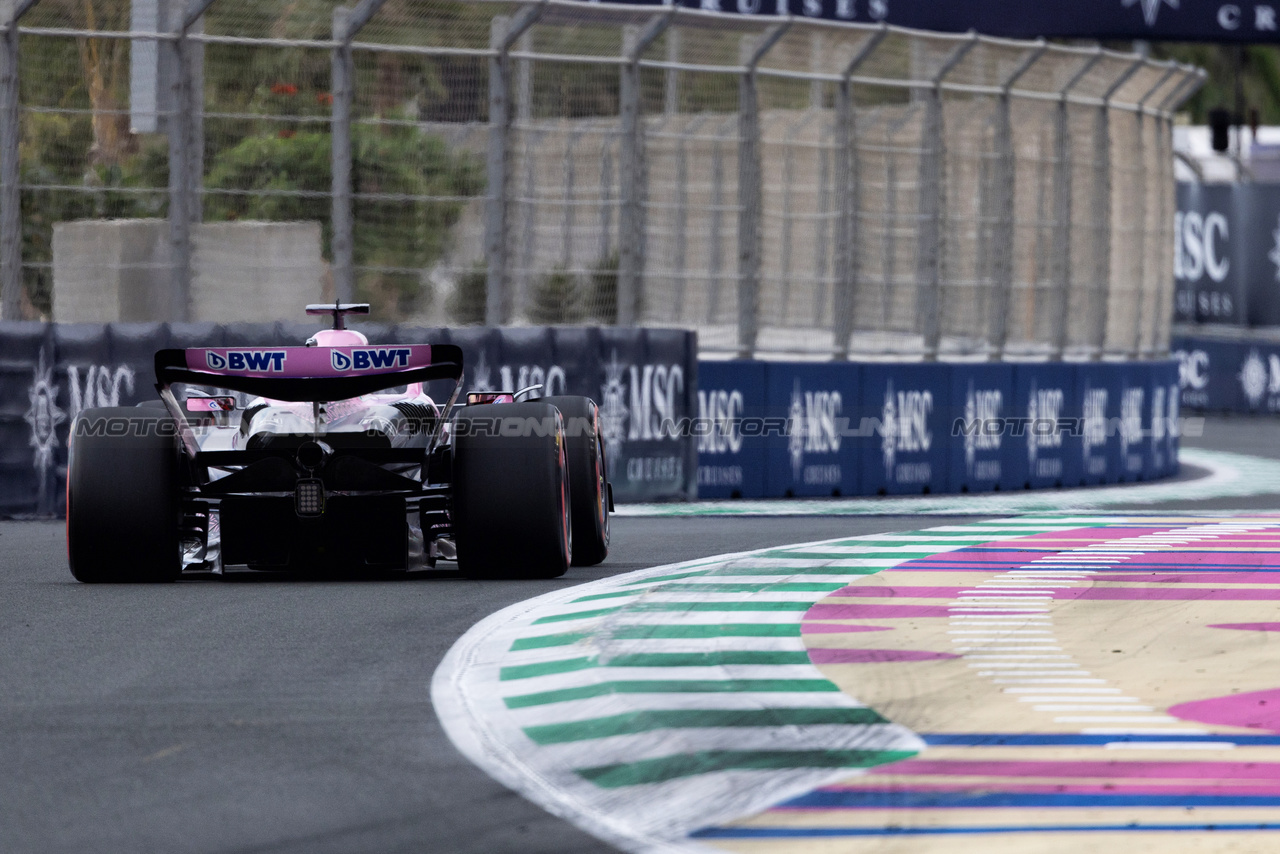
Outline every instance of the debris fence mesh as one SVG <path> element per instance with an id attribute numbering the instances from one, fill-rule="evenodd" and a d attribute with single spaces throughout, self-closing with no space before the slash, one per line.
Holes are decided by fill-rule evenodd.
<path id="1" fill-rule="evenodd" d="M 359 297 L 383 320 L 452 324 L 561 323 L 672 325 L 698 329 L 703 351 L 824 357 L 1146 354 L 1167 348 L 1171 302 L 1171 117 L 1196 70 L 1103 50 L 781 18 L 727 16 L 662 6 L 388 0 L 350 30 L 349 11 L 329 0 L 214 0 L 196 21 L 183 21 L 178 0 L 38 0 L 17 24 L 20 236 L 2 235 L 6 252 L 21 251 L 22 315 L 62 320 L 223 319 L 280 281 L 307 298 Z M 191 228 L 174 228 L 170 210 L 187 209 Z"/>

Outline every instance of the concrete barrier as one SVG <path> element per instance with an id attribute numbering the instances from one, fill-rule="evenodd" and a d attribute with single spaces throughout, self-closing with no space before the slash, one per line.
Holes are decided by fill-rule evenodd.
<path id="1" fill-rule="evenodd" d="M 322 301 L 329 270 L 322 257 L 320 224 L 315 222 L 243 222 L 193 224 L 191 316 L 194 321 L 247 322 L 294 315 L 301 304 Z M 55 224 L 53 240 L 53 316 L 60 323 L 162 321 L 167 317 L 171 270 L 167 220 L 156 219 L 74 221 Z"/>

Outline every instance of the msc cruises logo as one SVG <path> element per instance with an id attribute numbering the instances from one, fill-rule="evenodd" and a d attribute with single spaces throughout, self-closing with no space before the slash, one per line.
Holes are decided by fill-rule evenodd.
<path id="1" fill-rule="evenodd" d="M 1154 27 L 1157 22 L 1159 12 L 1162 4 L 1174 9 L 1180 9 L 1180 0 L 1122 0 L 1123 8 L 1129 8 L 1141 3 L 1144 19 L 1148 27 Z"/>
<path id="2" fill-rule="evenodd" d="M 895 392 L 892 382 L 887 382 L 881 416 L 881 449 L 887 480 L 894 483 L 915 482 L 927 482 L 928 478 L 924 476 L 929 468 L 928 463 L 913 464 L 904 468 L 898 467 L 898 457 L 903 454 L 929 453 L 933 436 L 928 424 L 934 407 L 932 391 L 926 390 L 900 390 Z M 904 479 L 904 473 L 911 476 Z"/>
<path id="3" fill-rule="evenodd" d="M 1140 444 L 1143 438 L 1144 431 L 1142 414 L 1144 409 L 1145 389 L 1140 387 L 1132 387 L 1123 389 L 1121 397 L 1120 443 L 1122 457 L 1127 457 L 1132 446 Z"/>
<path id="4" fill-rule="evenodd" d="M 841 392 L 834 390 L 802 390 L 800 379 L 795 379 L 788 417 L 788 449 L 794 479 L 809 485 L 832 485 L 840 481 L 833 470 L 823 474 L 805 466 L 806 454 L 834 454 L 840 452 L 841 438 L 839 421 L 842 415 L 843 399 Z"/>
<path id="5" fill-rule="evenodd" d="M 1107 421 L 1106 414 L 1110 392 L 1104 388 L 1093 388 L 1086 386 L 1083 396 L 1082 451 L 1088 475 L 1099 473 L 1087 470 L 1091 464 L 1105 466 L 1105 462 L 1094 460 L 1094 450 L 1104 448 L 1107 440 Z"/>
<path id="6" fill-rule="evenodd" d="M 964 412 L 965 423 L 982 425 L 998 423 L 1002 416 L 1003 404 L 1003 392 L 998 389 L 976 389 L 972 380 L 968 387 Z M 995 452 L 1001 450 L 1001 432 L 993 433 L 983 429 L 965 431 L 963 439 L 966 471 L 969 476 L 974 476 L 978 452 Z"/>

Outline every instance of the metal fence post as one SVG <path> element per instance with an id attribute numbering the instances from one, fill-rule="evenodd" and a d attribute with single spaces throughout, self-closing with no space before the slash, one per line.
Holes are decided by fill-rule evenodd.
<path id="1" fill-rule="evenodd" d="M 712 147 L 711 180 L 712 184 L 708 270 L 707 318 L 710 323 L 718 320 L 724 270 L 724 215 L 725 203 L 724 147 L 721 141 L 729 137 L 735 118 L 731 116 L 715 127 L 715 140 Z M 679 249 L 683 252 L 686 248 L 682 237 Z"/>
<path id="2" fill-rule="evenodd" d="M 355 8 L 334 7 L 332 21 L 332 34 L 337 46 L 333 49 L 331 61 L 331 84 L 333 100 L 331 119 L 331 182 L 332 272 L 337 299 L 343 302 L 353 302 L 355 297 L 354 256 L 354 227 L 352 171 L 353 163 L 352 138 L 352 119 L 355 74 L 352 43 L 355 36 L 387 0 L 362 0 Z"/>
<path id="3" fill-rule="evenodd" d="M 1150 184 L 1149 172 L 1151 167 L 1147 153 L 1145 120 L 1147 103 L 1168 81 L 1179 70 L 1177 64 L 1171 63 L 1166 71 L 1138 102 L 1135 117 L 1138 129 L 1138 149 L 1140 185 L 1140 200 L 1139 219 L 1141 226 L 1139 233 L 1139 255 L 1142 261 L 1143 278 L 1137 283 L 1135 306 L 1134 334 L 1132 352 L 1133 358 L 1140 358 L 1143 352 L 1143 312 L 1145 300 L 1149 245 L 1148 234 L 1148 196 Z M 1159 328 L 1160 319 L 1157 312 L 1163 309 L 1161 298 L 1167 284 L 1157 281 L 1156 296 L 1157 303 L 1152 314 L 1152 321 L 1155 329 Z M 1157 149 L 1157 156 L 1163 152 Z"/>
<path id="4" fill-rule="evenodd" d="M 1095 249 L 1094 281 L 1099 293 L 1095 326 L 1091 339 L 1094 359 L 1101 359 L 1105 353 L 1111 277 L 1112 249 L 1112 216 L 1113 164 L 1111 156 L 1110 121 L 1111 102 L 1116 93 L 1146 64 L 1145 58 L 1140 58 L 1116 79 L 1103 95 L 1098 110 L 1095 128 L 1093 207 L 1096 216 L 1095 225 L 1099 242 Z"/>
<path id="5" fill-rule="evenodd" d="M 858 48 L 843 70 L 837 98 L 836 143 L 834 173 L 838 210 L 838 226 L 835 251 L 836 279 L 833 326 L 835 358 L 841 360 L 848 358 L 856 311 L 860 264 L 858 216 L 861 208 L 860 158 L 856 154 L 857 130 L 851 78 L 880 45 L 888 34 L 887 26 L 883 25 Z"/>
<path id="6" fill-rule="evenodd" d="M 760 288 L 763 191 L 757 76 L 757 65 L 792 25 L 792 20 L 788 19 L 765 32 L 753 45 L 749 40 L 742 44 L 744 70 L 739 81 L 739 166 L 738 189 L 739 212 L 738 235 L 739 261 L 738 305 L 738 358 L 752 358 L 759 332 L 759 294 Z"/>
<path id="7" fill-rule="evenodd" d="M 1157 170 L 1157 179 L 1160 190 L 1156 215 L 1158 223 L 1158 245 L 1170 246 L 1170 196 L 1174 181 L 1172 170 L 1173 157 L 1171 149 L 1172 133 L 1172 117 L 1163 113 L 1156 118 Z M 1152 319 L 1152 336 L 1148 353 L 1153 356 L 1167 355 L 1169 342 L 1166 334 L 1172 322 L 1172 306 L 1166 303 L 1166 298 L 1173 280 L 1170 253 L 1160 253 L 1156 273 L 1156 298 Z"/>
<path id="8" fill-rule="evenodd" d="M 674 317 L 683 317 L 688 287 L 688 273 L 687 269 L 689 204 L 689 166 L 688 141 L 696 137 L 708 120 L 709 114 L 704 113 L 695 117 L 684 126 L 677 139 L 676 159 L 675 216 L 674 239 L 675 243 L 672 264 L 674 275 Z M 718 284 L 713 277 L 708 286 L 708 298 Z M 713 163 L 718 163 L 718 140 L 713 147 Z M 719 193 L 718 185 L 713 182 L 713 193 Z M 718 233 L 713 231 L 712 240 L 718 240 Z M 679 35 L 677 30 L 672 32 L 672 36 Z M 713 217 L 718 215 L 718 211 L 713 211 Z"/>
<path id="9" fill-rule="evenodd" d="M 1184 65 L 1177 68 L 1183 73 L 1183 78 L 1161 102 L 1158 108 L 1160 112 L 1172 116 L 1172 111 L 1192 97 L 1201 89 L 1207 80 L 1207 72 L 1197 67 Z"/>
<path id="10" fill-rule="evenodd" d="M 1197 92 L 1207 80 L 1207 74 L 1203 69 L 1183 65 L 1179 69 L 1183 74 L 1183 78 L 1160 103 L 1158 109 L 1164 118 L 1164 128 L 1158 137 L 1165 152 L 1161 160 L 1165 171 L 1160 183 L 1166 188 L 1161 197 L 1161 220 L 1167 246 L 1171 241 L 1173 224 L 1169 207 L 1173 200 L 1170 195 L 1174 177 L 1172 153 L 1172 139 L 1174 120 L 1173 110 Z M 1162 301 L 1167 289 L 1173 286 L 1174 274 L 1172 257 L 1166 252 L 1159 272 L 1160 298 L 1155 316 L 1160 319 L 1159 336 L 1153 344 L 1157 355 L 1168 355 L 1170 329 L 1172 322 L 1172 314 Z M 1197 171 L 1202 181 L 1204 175 Z M 1189 164 L 1197 165 L 1192 159 Z"/>
<path id="11" fill-rule="evenodd" d="M 919 210 L 921 223 L 918 259 L 918 308 L 923 339 L 924 359 L 928 361 L 937 360 L 941 341 L 941 308 L 946 200 L 946 181 L 943 100 L 942 86 L 948 74 L 955 69 L 978 42 L 978 37 L 974 34 L 953 51 L 930 82 L 926 111 L 923 148 L 920 163 L 920 191 Z"/>
<path id="12" fill-rule="evenodd" d="M 825 67 L 826 41 L 824 33 L 820 30 L 813 30 L 810 35 L 810 66 L 809 70 L 813 77 L 810 83 L 809 106 L 816 109 L 824 107 L 824 82 L 821 77 Z"/>
<path id="13" fill-rule="evenodd" d="M 645 197 L 644 142 L 645 129 L 641 118 L 640 58 L 672 23 L 679 7 L 673 7 L 669 11 L 653 19 L 641 30 L 625 28 L 623 48 L 625 61 L 621 69 L 620 84 L 620 130 L 621 134 L 620 165 L 619 261 L 616 297 L 617 326 L 633 326 L 639 321 L 643 303 L 641 288 L 644 265 L 645 226 L 643 205 Z"/>
<path id="14" fill-rule="evenodd" d="M 1042 38 L 1036 47 L 1002 83 L 997 105 L 995 124 L 996 174 L 994 181 L 995 190 L 996 221 L 992 230 L 991 260 L 993 284 L 992 324 L 990 328 L 991 360 L 998 361 L 1003 359 L 1008 337 L 1008 321 L 1013 285 L 1013 257 L 1015 209 L 1015 192 L 1017 174 L 1011 111 L 1012 88 L 1049 50 Z"/>
<path id="15" fill-rule="evenodd" d="M 20 20 L 39 0 L 11 0 L 0 4 L 0 25 L 5 28 L 0 37 L 0 319 L 15 320 L 22 318 L 22 237 L 19 147 L 20 137 L 19 39 L 18 26 Z"/>
<path id="16" fill-rule="evenodd" d="M 351 115 L 354 97 L 353 86 L 354 66 L 351 43 L 347 36 L 352 11 L 339 5 L 333 9 L 333 38 L 339 43 L 332 53 L 331 87 L 333 99 L 331 115 L 331 181 L 332 275 L 337 299 L 342 302 L 354 302 L 354 220 L 352 196 L 352 180 Z"/>
<path id="17" fill-rule="evenodd" d="M 183 49 L 187 69 L 189 92 L 188 107 L 190 111 L 187 140 L 188 152 L 187 159 L 188 167 L 190 202 L 188 213 L 192 224 L 203 222 L 204 127 L 204 43 L 187 39 Z M 187 34 L 203 34 L 204 28 L 202 15 L 216 0 L 203 0 L 198 6 L 198 11 L 189 12 L 187 20 Z"/>
<path id="18" fill-rule="evenodd" d="M 1073 166 L 1071 155 L 1071 141 L 1069 103 L 1070 92 L 1097 64 L 1104 56 L 1100 46 L 1093 55 L 1058 93 L 1055 127 L 1055 151 L 1053 176 L 1054 192 L 1054 224 L 1050 270 L 1055 289 L 1053 311 L 1054 330 L 1052 338 L 1053 358 L 1060 360 L 1064 358 L 1069 339 L 1070 318 L 1069 314 L 1072 267 L 1071 263 Z"/>
<path id="19" fill-rule="evenodd" d="M 181 20 L 175 28 L 176 40 L 163 45 L 161 49 L 171 51 L 175 57 L 169 67 L 175 71 L 171 82 L 173 114 L 167 124 L 169 148 L 169 235 L 171 274 L 168 317 L 173 323 L 190 320 L 191 236 L 190 166 L 188 141 L 190 120 L 189 83 L 184 53 L 184 34 Z"/>
<path id="20" fill-rule="evenodd" d="M 171 82 L 173 113 L 168 124 L 169 162 L 169 234 L 171 273 L 169 319 L 176 322 L 191 320 L 191 299 L 190 290 L 192 270 L 191 224 L 201 218 L 199 184 L 202 180 L 201 155 L 194 154 L 197 146 L 195 108 L 196 89 L 192 47 L 187 37 L 200 18 L 215 0 L 193 0 L 172 23 L 174 38 L 163 47 L 173 53 L 170 67 L 175 75 Z"/>
<path id="21" fill-rule="evenodd" d="M 787 320 L 790 303 L 791 291 L 790 282 L 793 228 L 792 220 L 795 173 L 795 156 L 794 147 L 795 141 L 804 123 L 803 118 L 791 125 L 784 135 L 783 152 L 783 160 L 781 228 L 780 273 L 781 302 L 779 319 L 783 324 Z"/>
<path id="22" fill-rule="evenodd" d="M 668 67 L 665 73 L 664 96 L 664 114 L 669 117 L 675 115 L 679 110 L 680 92 L 679 94 L 680 73 L 673 66 L 679 62 L 681 47 L 681 31 L 677 29 L 669 32 L 666 43 L 666 60 Z"/>
<path id="23" fill-rule="evenodd" d="M 489 65 L 489 133 L 487 163 L 488 195 L 486 203 L 486 226 L 485 243 L 487 268 L 485 321 L 488 326 L 500 325 L 509 319 L 511 307 L 508 235 L 511 203 L 511 178 L 513 105 L 511 95 L 511 76 L 510 50 L 520 36 L 537 22 L 545 7 L 545 1 L 536 5 L 525 6 L 514 17 L 495 16 L 491 23 L 491 54 Z"/>
<path id="24" fill-rule="evenodd" d="M 533 124 L 533 62 L 526 57 L 519 57 L 511 65 L 512 85 L 513 134 L 511 150 L 516 151 L 516 138 L 519 142 L 519 152 L 511 168 L 508 187 L 519 188 L 512 194 L 508 206 L 509 228 L 513 247 L 518 247 L 518 258 L 514 249 L 506 256 L 511 263 L 509 272 L 506 322 L 510 322 L 521 310 L 529 307 L 537 252 L 536 226 L 539 212 L 538 183 L 538 152 L 547 132 Z M 526 30 L 514 43 L 514 53 L 530 55 L 533 49 L 532 33 Z M 609 187 L 606 169 L 601 169 L 602 209 L 607 215 L 601 230 L 607 235 L 609 209 L 607 198 Z M 608 146 L 606 142 L 603 159 L 608 163 Z M 517 235 L 515 222 L 520 223 Z"/>

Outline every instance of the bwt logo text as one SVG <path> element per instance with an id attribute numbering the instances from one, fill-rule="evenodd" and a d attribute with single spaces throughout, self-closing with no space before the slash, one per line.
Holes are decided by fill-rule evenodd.
<path id="1" fill-rule="evenodd" d="M 365 349 L 353 349 L 349 355 L 335 349 L 331 351 L 331 367 L 337 371 L 362 371 L 397 368 L 406 368 L 412 352 L 409 348 L 367 348 Z"/>
<path id="2" fill-rule="evenodd" d="M 283 370 L 287 354 L 285 350 L 228 350 L 223 355 L 211 350 L 206 352 L 206 363 L 209 369 L 254 372 L 279 372 Z"/>

